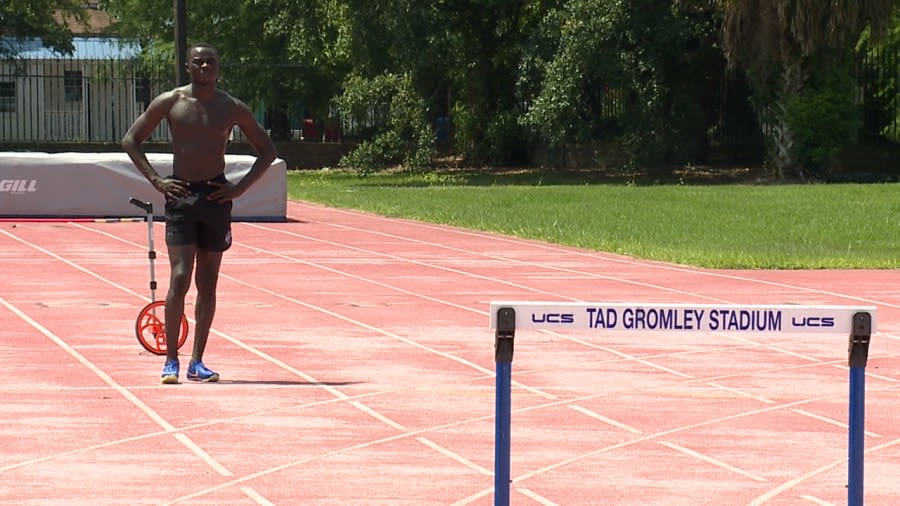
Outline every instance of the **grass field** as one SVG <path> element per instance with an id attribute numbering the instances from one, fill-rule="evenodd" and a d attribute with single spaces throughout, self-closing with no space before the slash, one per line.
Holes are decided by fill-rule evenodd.
<path id="1" fill-rule="evenodd" d="M 851 184 L 717 185 L 673 184 L 637 185 L 595 180 L 586 175 L 545 172 L 493 173 L 379 173 L 360 178 L 355 172 L 329 171 L 291 171 L 288 176 L 289 198 L 397 217 L 411 218 L 638 257 L 712 268 L 804 269 L 897 268 L 900 264 L 896 238 L 900 225 L 900 205 L 895 184 Z"/>

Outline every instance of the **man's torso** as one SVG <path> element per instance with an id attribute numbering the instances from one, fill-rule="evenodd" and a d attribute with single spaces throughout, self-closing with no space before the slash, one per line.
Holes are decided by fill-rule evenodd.
<path id="1" fill-rule="evenodd" d="M 173 175 L 187 181 L 199 181 L 211 179 L 223 173 L 225 164 L 224 156 L 229 136 L 234 124 L 234 102 L 226 93 L 217 92 L 215 98 L 201 102 L 182 89 L 175 92 L 177 97 L 169 111 L 167 118 L 172 136 L 172 144 L 174 156 L 174 163 Z"/>

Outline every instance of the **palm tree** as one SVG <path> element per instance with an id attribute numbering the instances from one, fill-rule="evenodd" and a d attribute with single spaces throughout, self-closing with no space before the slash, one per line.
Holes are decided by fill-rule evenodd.
<path id="1" fill-rule="evenodd" d="M 786 104 L 791 97 L 803 90 L 807 78 L 814 69 L 811 62 L 834 62 L 850 51 L 864 30 L 869 27 L 874 38 L 883 35 L 889 26 L 893 9 L 900 4 L 899 0 L 714 0 L 723 11 L 723 51 L 731 67 L 745 71 L 754 85 L 754 92 L 758 98 L 769 96 L 760 101 L 757 110 L 772 148 L 771 157 L 777 177 L 783 177 L 786 170 L 800 170 L 792 156 L 793 136 L 785 116 Z"/>

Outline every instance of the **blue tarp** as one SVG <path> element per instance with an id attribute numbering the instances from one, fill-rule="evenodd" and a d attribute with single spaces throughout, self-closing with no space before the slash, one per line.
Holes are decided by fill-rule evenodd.
<path id="1" fill-rule="evenodd" d="M 54 51 L 43 46 L 40 38 L 25 38 L 21 39 L 9 37 L 3 37 L 0 43 L 3 47 L 0 54 L 12 54 L 14 57 L 29 60 L 62 59 L 85 60 L 121 60 L 132 59 L 140 54 L 140 47 L 135 43 L 121 39 L 101 37 L 74 37 L 72 41 L 74 48 L 73 54 L 66 54 Z"/>

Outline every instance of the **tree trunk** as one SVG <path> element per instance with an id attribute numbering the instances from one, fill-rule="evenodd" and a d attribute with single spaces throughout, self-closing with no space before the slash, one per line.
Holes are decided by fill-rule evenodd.
<path id="1" fill-rule="evenodd" d="M 802 168 L 797 166 L 797 162 L 794 155 L 794 136 L 787 117 L 787 105 L 790 99 L 800 91 L 805 83 L 802 68 L 799 62 L 784 64 L 782 79 L 782 88 L 779 92 L 772 107 L 773 113 L 771 118 L 773 122 L 768 134 L 772 143 L 772 151 L 771 155 L 777 179 L 783 179 L 786 172 L 790 170 L 795 170 L 801 179 L 805 179 Z"/>

